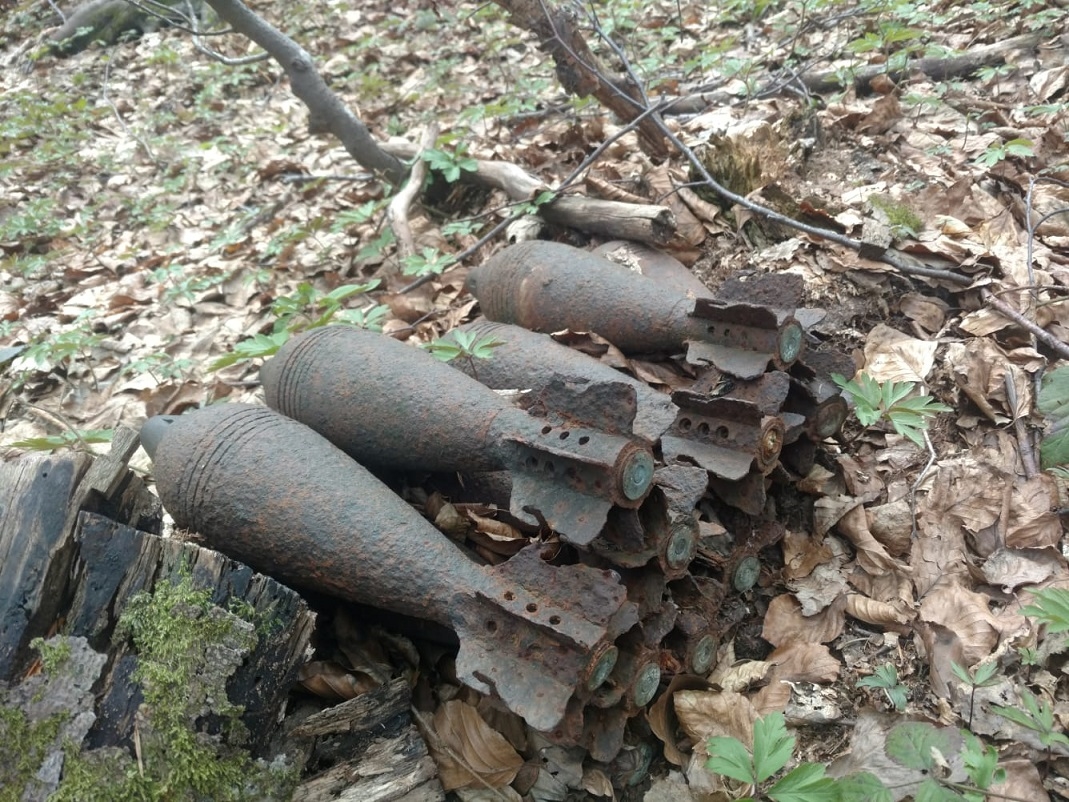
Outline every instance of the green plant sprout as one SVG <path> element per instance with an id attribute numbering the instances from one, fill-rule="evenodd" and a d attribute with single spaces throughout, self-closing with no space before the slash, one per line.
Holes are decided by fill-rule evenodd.
<path id="1" fill-rule="evenodd" d="M 974 708 L 975 693 L 977 688 L 993 686 L 999 682 L 995 674 L 998 668 L 998 663 L 992 662 L 980 665 L 974 671 L 966 668 L 956 662 L 951 663 L 952 672 L 966 685 L 970 688 L 969 711 L 967 726 L 971 730 Z"/>
<path id="2" fill-rule="evenodd" d="M 403 260 L 403 271 L 405 275 L 422 276 L 431 273 L 436 275 L 441 273 L 456 261 L 452 255 L 442 253 L 433 247 L 424 247 L 420 254 L 411 254 Z"/>
<path id="3" fill-rule="evenodd" d="M 81 447 L 88 450 L 88 445 L 93 444 L 110 443 L 113 435 L 113 429 L 93 429 L 89 430 L 73 430 L 65 431 L 60 434 L 29 438 L 10 443 L 12 447 L 38 451 L 47 451 L 51 452 L 59 449 Z"/>
<path id="4" fill-rule="evenodd" d="M 454 183 L 459 180 L 463 172 L 474 172 L 477 168 L 476 160 L 467 155 L 467 146 L 461 142 L 456 144 L 452 152 L 436 148 L 424 150 L 421 154 L 421 158 L 428 163 L 431 169 L 441 174 L 448 183 Z M 438 145 L 447 144 L 457 137 L 439 137 Z"/>
<path id="5" fill-rule="evenodd" d="M 1057 588 L 1048 588 L 1040 590 L 1030 591 L 1035 601 L 1023 608 L 1022 613 L 1027 616 L 1033 617 L 1039 622 L 1046 625 L 1049 633 L 1055 634 L 1069 631 L 1069 590 Z"/>
<path id="6" fill-rule="evenodd" d="M 270 310 L 277 316 L 270 333 L 261 333 L 235 344 L 233 351 L 217 359 L 209 366 L 209 370 L 214 371 L 236 364 L 274 355 L 294 333 L 337 323 L 380 331 L 388 308 L 377 304 L 363 309 L 343 309 L 343 303 L 351 297 L 368 292 L 378 286 L 378 279 L 362 284 L 340 286 L 323 295 L 307 282 L 301 283 L 293 295 L 279 297 L 273 303 Z"/>
<path id="7" fill-rule="evenodd" d="M 986 167 L 991 167 L 1010 156 L 1029 158 L 1034 156 L 1033 143 L 1029 140 L 1021 138 L 1016 138 L 1005 142 L 997 141 L 988 146 L 988 148 L 975 159 L 976 163 Z"/>
<path id="8" fill-rule="evenodd" d="M 753 750 L 748 750 L 737 738 L 718 736 L 709 738 L 707 746 L 709 757 L 705 767 L 718 774 L 749 785 L 760 794 L 754 797 L 769 799 L 775 802 L 832 802 L 840 798 L 835 780 L 824 775 L 824 766 L 816 763 L 803 763 L 788 772 L 767 788 L 760 788 L 786 766 L 794 751 L 796 739 L 787 732 L 782 713 L 775 712 L 754 721 Z"/>
<path id="9" fill-rule="evenodd" d="M 1023 709 L 1017 707 L 998 705 L 992 705 L 992 710 L 1008 720 L 1036 733 L 1040 742 L 1049 752 L 1054 743 L 1069 748 L 1069 737 L 1055 721 L 1052 707 L 1048 701 L 1042 700 L 1027 690 L 1021 688 L 1020 693 Z"/>
<path id="10" fill-rule="evenodd" d="M 905 709 L 907 702 L 907 689 L 900 684 L 897 669 L 893 664 L 888 663 L 877 667 L 872 675 L 861 679 L 857 682 L 857 686 L 882 690 L 895 711 L 901 711 Z"/>
<path id="11" fill-rule="evenodd" d="M 832 379 L 854 403 L 854 411 L 859 422 L 866 428 L 885 418 L 890 422 L 895 431 L 920 447 L 924 447 L 924 432 L 928 429 L 929 419 L 941 412 L 950 412 L 952 408 L 923 395 L 908 397 L 917 385 L 913 382 L 898 382 L 890 381 L 879 383 L 866 373 L 859 373 L 855 380 L 848 380 L 840 374 L 832 374 Z"/>
<path id="12" fill-rule="evenodd" d="M 492 350 L 505 343 L 491 335 L 480 335 L 476 333 L 453 330 L 445 336 L 425 345 L 427 351 L 440 360 L 447 362 L 457 358 L 465 358 L 472 372 L 473 377 L 478 380 L 475 359 L 489 359 L 492 355 Z"/>

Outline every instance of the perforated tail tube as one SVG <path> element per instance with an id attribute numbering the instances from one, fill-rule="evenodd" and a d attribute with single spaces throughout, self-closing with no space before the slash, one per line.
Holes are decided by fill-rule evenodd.
<path id="1" fill-rule="evenodd" d="M 316 430 L 355 459 L 370 466 L 437 471 L 479 471 L 506 469 L 513 474 L 512 514 L 534 523 L 540 517 L 575 543 L 584 544 L 597 535 L 611 505 L 637 507 L 651 488 L 654 464 L 650 446 L 635 439 L 568 422 L 536 417 L 515 407 L 488 388 L 417 349 L 376 333 L 341 326 L 311 330 L 292 339 L 262 368 L 261 375 L 268 405 Z"/>
<path id="2" fill-rule="evenodd" d="M 473 562 L 377 479 L 311 429 L 263 407 L 224 403 L 166 421 L 155 419 L 146 424 L 160 496 L 179 526 L 198 532 L 210 546 L 288 583 L 443 624 L 456 630 L 461 644 L 456 671 L 463 682 L 483 692 L 494 693 L 536 729 L 549 730 L 559 725 L 572 701 L 587 698 L 610 676 L 619 652 L 612 641 L 634 623 L 637 615 L 615 573 L 583 566 L 554 567 L 541 560 L 537 548 L 527 548 L 502 565 L 488 569 Z"/>

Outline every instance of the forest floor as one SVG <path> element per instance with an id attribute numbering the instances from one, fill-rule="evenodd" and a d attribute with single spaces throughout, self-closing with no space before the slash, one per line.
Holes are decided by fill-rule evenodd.
<path id="1" fill-rule="evenodd" d="M 863 428 L 853 416 L 796 489 L 812 524 L 789 531 L 745 598 L 736 638 L 724 643 L 708 688 L 675 692 L 671 743 L 634 799 L 727 799 L 735 786 L 705 769 L 704 741 L 712 734 L 752 739 L 752 721 L 730 722 L 726 709 L 785 713 L 799 740 L 796 758 L 876 775 L 898 799 L 914 794 L 931 767 L 887 760 L 884 746 L 901 721 L 926 722 L 955 736 L 946 776 L 974 788 L 958 727 L 996 748 L 1005 776 L 986 790 L 992 799 L 1069 799 L 1069 676 L 1058 619 L 1024 611 L 1038 589 L 1069 588 L 1068 546 L 1060 517 L 1068 506 L 1056 466 L 1069 461 L 1060 432 L 1066 391 L 1049 377 L 1064 362 L 1069 333 L 1069 10 L 1064 3 L 688 2 L 619 1 L 596 6 L 600 31 L 617 43 L 651 98 L 690 96 L 689 113 L 666 116 L 672 130 L 733 191 L 819 228 L 903 251 L 948 278 L 908 275 L 849 246 L 768 221 L 693 184 L 697 176 L 682 152 L 657 165 L 597 102 L 566 97 L 545 54 L 494 5 L 421 3 L 402 12 L 384 2 L 303 1 L 255 7 L 311 53 L 323 75 L 378 138 L 418 139 L 429 123 L 441 130 L 431 166 L 467 170 L 471 159 L 511 161 L 554 188 L 610 138 L 573 187 L 594 198 L 611 190 L 672 209 L 678 228 L 668 248 L 711 288 L 738 277 L 786 271 L 804 278 L 806 307 L 825 310 L 810 339 L 840 349 L 878 383 L 911 381 L 952 410 L 936 416 L 921 447 L 886 423 Z M 65 448 L 103 449 L 113 428 L 219 401 L 263 401 L 257 374 L 263 357 L 289 334 L 327 318 L 431 343 L 479 312 L 463 285 L 469 269 L 508 244 L 502 233 L 461 264 L 449 262 L 516 208 L 502 194 L 438 180 L 411 216 L 417 252 L 401 260 L 385 215 L 388 191 L 330 138 L 309 134 L 306 111 L 271 60 L 226 67 L 195 50 L 189 36 L 171 29 L 60 60 L 42 51 L 46 31 L 59 22 L 46 3 L 21 2 L 0 15 L 0 455 Z M 541 235 L 584 248 L 604 242 L 588 232 L 545 226 Z M 984 687 L 970 689 L 953 666 L 992 668 Z M 234 58 L 254 52 L 253 46 L 232 35 L 212 43 Z M 986 47 L 999 52 L 959 73 L 945 66 Z M 635 363 L 640 378 L 671 388 L 671 372 Z M 584 31 L 607 65 L 622 67 L 585 20 Z M 569 794 L 610 793 L 590 772 Z M 854 84 L 854 75 L 881 63 L 893 74 Z M 399 292 L 428 271 L 436 274 L 413 291 Z M 151 463 L 141 454 L 133 464 L 150 475 Z"/>

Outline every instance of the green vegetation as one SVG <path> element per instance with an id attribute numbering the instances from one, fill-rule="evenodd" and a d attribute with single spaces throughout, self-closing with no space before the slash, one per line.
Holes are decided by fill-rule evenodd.
<path id="1" fill-rule="evenodd" d="M 141 684 L 144 696 L 144 724 L 139 728 L 140 760 L 135 762 L 129 755 L 108 751 L 79 753 L 74 749 L 68 749 L 63 781 L 51 802 L 124 802 L 128 800 L 177 801 L 226 800 L 234 802 L 288 799 L 296 780 L 296 768 L 255 761 L 238 747 L 244 735 L 240 720 L 241 709 L 226 700 L 226 679 L 257 639 L 250 625 L 211 604 L 209 590 L 195 588 L 187 574 L 174 581 L 161 580 L 152 593 L 135 596 L 124 611 L 114 637 L 131 639 L 139 659 L 134 679 Z M 223 721 L 223 737 L 211 736 L 196 729 L 196 722 L 209 711 Z"/>
<path id="2" fill-rule="evenodd" d="M 927 430 L 930 419 L 940 412 L 952 411 L 951 407 L 935 401 L 929 396 L 908 397 L 915 387 L 915 382 L 876 382 L 869 374 L 859 373 L 856 380 L 848 380 L 840 374 L 832 374 L 832 379 L 854 403 L 854 411 L 859 422 L 867 428 L 885 419 L 890 422 L 895 431 L 920 447 L 924 447 L 923 432 Z"/>
<path id="3" fill-rule="evenodd" d="M 903 203 L 897 203 L 885 196 L 874 195 L 869 198 L 869 203 L 885 215 L 893 237 L 900 239 L 906 236 L 917 238 L 923 227 L 923 222 L 909 206 Z"/>
<path id="4" fill-rule="evenodd" d="M 33 724 L 22 710 L 0 704 L 0 758 L 0 802 L 21 802 L 24 790 L 33 782 L 34 777 L 59 734 L 61 728 L 68 718 L 66 713 L 58 713 Z"/>
<path id="5" fill-rule="evenodd" d="M 462 331 L 454 329 L 445 336 L 425 346 L 430 353 L 439 359 L 448 362 L 462 357 L 468 363 L 473 377 L 477 379 L 477 373 L 475 359 L 490 359 L 494 348 L 501 346 L 505 343 L 491 335 L 479 335 L 475 333 Z"/>
<path id="6" fill-rule="evenodd" d="M 342 285 L 327 293 L 321 293 L 308 282 L 301 283 L 294 294 L 277 298 L 273 303 L 271 309 L 276 318 L 270 334 L 259 334 L 236 344 L 232 352 L 214 361 L 209 369 L 216 370 L 235 364 L 273 355 L 294 333 L 335 323 L 380 331 L 388 308 L 378 304 L 355 309 L 344 309 L 344 304 L 349 298 L 367 293 L 378 285 L 378 280 L 363 284 Z"/>
<path id="7" fill-rule="evenodd" d="M 871 676 L 860 679 L 857 683 L 857 687 L 862 687 L 882 690 L 895 711 L 904 711 L 907 703 L 907 689 L 900 684 L 896 666 L 888 663 L 877 667 Z"/>
<path id="8" fill-rule="evenodd" d="M 889 728 L 883 748 L 887 757 L 901 766 L 918 772 L 919 787 L 911 796 L 919 802 L 985 802 L 992 784 L 1003 782 L 1006 773 L 999 765 L 999 751 L 971 732 L 975 691 L 1006 681 L 999 673 L 999 663 L 991 660 L 970 670 L 953 663 L 953 674 L 970 690 L 969 711 L 965 728 L 956 731 L 924 722 L 904 721 Z M 708 739 L 708 770 L 749 786 L 745 802 L 768 800 L 775 802 L 853 802 L 862 798 L 872 802 L 890 802 L 894 798 L 879 778 L 866 771 L 839 778 L 827 777 L 822 764 L 803 762 L 784 772 L 795 753 L 795 738 L 787 732 L 783 715 L 777 712 L 755 721 L 752 750 L 736 738 L 719 736 Z M 1009 721 L 1034 733 L 1039 743 L 1047 749 L 1048 763 L 1055 746 L 1069 747 L 1069 737 L 1059 725 L 1051 703 L 1017 684 L 1020 706 L 991 705 L 991 711 Z M 1037 601 L 1023 610 L 1048 628 L 1048 635 L 1069 631 L 1069 589 L 1050 588 L 1032 592 Z M 878 666 L 873 675 L 858 682 L 858 686 L 883 690 L 896 710 L 905 709 L 905 692 L 892 665 Z M 956 761 L 963 767 L 968 782 L 951 781 L 948 767 Z M 1069 643 L 1056 640 L 1053 651 L 1069 649 Z M 960 744 L 956 746 L 954 735 L 960 735 Z"/>

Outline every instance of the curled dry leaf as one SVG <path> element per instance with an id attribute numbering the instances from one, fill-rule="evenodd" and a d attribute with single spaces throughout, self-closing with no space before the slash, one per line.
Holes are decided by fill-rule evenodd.
<path id="1" fill-rule="evenodd" d="M 1054 547 L 1043 549 L 1001 549 L 992 554 L 982 566 L 983 577 L 992 585 L 1001 586 L 1008 594 L 1023 584 L 1038 584 L 1059 574 L 1065 576 L 1065 559 Z"/>
<path id="2" fill-rule="evenodd" d="M 469 533 L 469 538 L 478 545 L 492 552 L 507 557 L 511 557 L 524 547 L 530 541 L 514 527 L 504 522 L 481 516 L 469 510 L 466 515 L 475 525 L 475 529 Z"/>
<path id="3" fill-rule="evenodd" d="M 369 674 L 359 671 L 349 671 L 333 661 L 313 661 L 301 666 L 298 675 L 298 679 L 302 686 L 312 693 L 325 699 L 348 700 L 367 692 L 379 686 L 379 682 Z"/>
<path id="4" fill-rule="evenodd" d="M 474 707 L 460 700 L 453 700 L 443 704 L 434 715 L 433 725 L 437 738 L 431 738 L 428 747 L 438 766 L 443 787 L 448 791 L 471 787 L 503 788 L 511 783 L 523 763 L 523 759 L 502 735 L 489 727 Z"/>
<path id="5" fill-rule="evenodd" d="M 856 550 L 857 564 L 870 574 L 879 575 L 906 570 L 905 566 L 896 562 L 873 536 L 868 528 L 868 521 L 864 508 L 857 506 L 842 516 L 837 525 L 838 531 L 847 537 Z"/>
<path id="6" fill-rule="evenodd" d="M 939 624 L 956 633 L 961 643 L 962 657 L 966 665 L 973 665 L 988 655 L 998 642 L 1001 626 L 988 607 L 990 601 L 988 597 L 955 584 L 942 584 L 933 588 L 921 601 L 920 616 L 923 620 Z"/>
<path id="7" fill-rule="evenodd" d="M 794 682 L 828 683 L 837 679 L 841 668 L 840 661 L 832 655 L 828 647 L 822 644 L 797 641 L 785 644 L 772 652 L 767 659 L 774 666 L 773 675 L 776 679 Z"/>
<path id="8" fill-rule="evenodd" d="M 907 630 L 909 624 L 915 616 L 913 609 L 901 601 L 897 602 L 883 602 L 857 594 L 848 594 L 846 598 L 845 611 L 847 615 L 867 623 L 902 632 Z"/>
<path id="9" fill-rule="evenodd" d="M 718 676 L 718 683 L 724 691 L 740 693 L 762 683 L 773 669 L 773 664 L 767 661 L 745 660 L 732 666 Z"/>
<path id="10" fill-rule="evenodd" d="M 800 531 L 787 530 L 782 541 L 782 547 L 784 559 L 784 575 L 787 580 L 797 579 L 808 576 L 816 566 L 830 561 L 834 555 L 823 538 Z"/>
<path id="11" fill-rule="evenodd" d="M 869 530 L 873 536 L 887 551 L 892 557 L 901 557 L 909 551 L 912 542 L 913 520 L 913 513 L 908 499 L 903 498 L 893 502 L 866 508 L 866 512 Z"/>
<path id="12" fill-rule="evenodd" d="M 678 693 L 690 690 L 707 690 L 712 687 L 705 679 L 697 675 L 677 674 L 671 681 L 665 692 L 661 694 L 649 710 L 647 718 L 651 728 L 664 745 L 664 757 L 675 766 L 684 766 L 687 759 L 677 739 L 678 720 L 673 700 L 674 696 Z"/>

